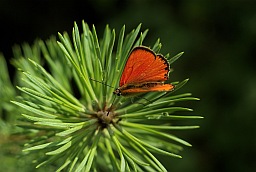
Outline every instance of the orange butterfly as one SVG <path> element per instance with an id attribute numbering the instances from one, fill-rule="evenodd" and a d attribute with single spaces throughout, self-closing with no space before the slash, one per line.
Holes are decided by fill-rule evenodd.
<path id="1" fill-rule="evenodd" d="M 131 96 L 142 93 L 162 91 L 171 91 L 174 89 L 174 85 L 170 84 L 163 83 L 168 79 L 168 76 L 170 69 L 168 61 L 160 54 L 156 54 L 148 48 L 143 46 L 139 46 L 134 48 L 130 54 L 127 61 L 125 66 L 119 83 L 119 87 L 113 93 L 119 96 Z"/>

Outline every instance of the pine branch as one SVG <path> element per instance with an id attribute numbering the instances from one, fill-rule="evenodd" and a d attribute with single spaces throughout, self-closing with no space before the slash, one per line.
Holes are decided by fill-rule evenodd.
<path id="1" fill-rule="evenodd" d="M 148 31 L 141 32 L 141 25 L 126 35 L 124 26 L 118 35 L 116 44 L 116 32 L 106 26 L 102 39 L 99 41 L 94 25 L 91 30 L 86 23 L 82 22 L 83 31 L 81 34 L 75 22 L 71 40 L 67 33 L 59 34 L 59 42 L 54 37 L 45 42 L 38 40 L 31 47 L 26 44 L 21 48 L 17 47 L 14 50 L 14 57 L 13 63 L 20 71 L 18 75 L 22 77 L 17 88 L 21 91 L 21 97 L 11 102 L 26 110 L 21 114 L 24 118 L 20 125 L 34 133 L 34 139 L 27 142 L 24 152 L 45 154 L 36 160 L 37 168 L 55 163 L 58 167 L 57 171 L 88 171 L 92 170 L 111 171 L 168 171 L 154 155 L 159 154 L 166 156 L 181 158 L 179 154 L 183 146 L 192 146 L 188 142 L 169 133 L 173 130 L 197 129 L 200 126 L 174 126 L 170 124 L 173 119 L 198 119 L 203 117 L 197 116 L 186 116 L 178 115 L 180 111 L 189 112 L 193 109 L 176 106 L 176 102 L 200 100 L 192 97 L 190 93 L 182 94 L 175 94 L 176 90 L 180 89 L 187 83 L 188 78 L 181 82 L 172 82 L 175 86 L 175 91 L 166 93 L 162 92 L 149 93 L 132 99 L 121 97 L 114 97 L 113 92 L 117 85 L 130 51 L 135 46 L 142 45 Z M 152 47 L 155 52 L 160 52 L 162 46 L 159 39 Z M 179 54 L 171 58 L 167 54 L 167 58 L 172 65 L 183 53 Z"/>

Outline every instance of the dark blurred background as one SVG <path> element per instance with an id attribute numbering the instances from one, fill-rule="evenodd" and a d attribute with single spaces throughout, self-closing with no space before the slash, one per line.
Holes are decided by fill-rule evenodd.
<path id="1" fill-rule="evenodd" d="M 31 1 L 9 0 L 0 0 L 0 50 L 8 61 L 12 56 L 12 45 L 27 42 L 31 44 L 37 38 L 45 39 L 64 31 L 71 33 L 74 20 L 80 25 L 83 18 L 91 27 L 94 23 L 100 38 L 107 23 L 118 31 L 125 24 L 128 32 L 142 22 L 142 30 L 149 28 L 149 32 L 144 45 L 153 45 L 157 38 L 161 38 L 163 46 L 161 53 L 174 55 L 179 52 L 184 51 L 184 55 L 173 65 L 174 71 L 170 77 L 175 81 L 190 78 L 189 83 L 180 92 L 191 92 L 194 96 L 199 97 L 202 101 L 185 104 L 195 110 L 191 114 L 204 116 L 204 120 L 194 120 L 189 123 L 200 125 L 200 129 L 188 131 L 182 131 L 177 134 L 191 143 L 194 147 L 186 149 L 181 153 L 183 159 L 168 158 L 163 161 L 170 171 L 214 172 L 241 171 L 245 172 L 256 171 L 256 60 L 256 0 L 225 0 L 221 1 L 205 0 L 198 1 L 178 0 L 100 0 L 68 1 L 35 0 Z M 9 65 L 10 70 L 15 69 Z"/>

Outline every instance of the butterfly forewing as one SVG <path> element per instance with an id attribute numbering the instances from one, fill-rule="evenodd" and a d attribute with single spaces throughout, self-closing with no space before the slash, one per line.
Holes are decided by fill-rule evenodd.
<path id="1" fill-rule="evenodd" d="M 127 61 L 122 74 L 119 85 L 120 87 L 126 84 L 133 84 L 149 82 L 162 82 L 168 79 L 169 65 L 166 59 L 161 55 L 157 55 L 151 50 L 145 47 L 140 46 L 133 49 Z"/>

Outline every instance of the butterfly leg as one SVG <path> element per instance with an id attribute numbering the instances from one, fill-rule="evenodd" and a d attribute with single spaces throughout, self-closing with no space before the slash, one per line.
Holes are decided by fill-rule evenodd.
<path id="1" fill-rule="evenodd" d="M 138 98 L 146 100 L 148 103 L 144 104 L 143 102 L 144 107 L 145 106 L 148 104 L 154 103 L 153 102 L 143 97 L 137 96 Z"/>
<path id="2" fill-rule="evenodd" d="M 143 97 L 137 96 L 136 97 L 136 98 L 143 99 L 147 101 L 148 102 L 150 103 L 135 102 L 134 103 L 134 98 L 131 98 L 131 102 L 133 103 L 140 104 L 144 106 L 145 106 L 152 103 L 151 101 Z"/>

